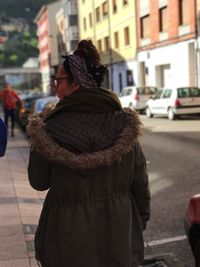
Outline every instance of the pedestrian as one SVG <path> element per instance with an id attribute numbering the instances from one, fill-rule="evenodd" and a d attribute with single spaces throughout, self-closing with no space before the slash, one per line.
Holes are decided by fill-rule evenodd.
<path id="1" fill-rule="evenodd" d="M 5 124 L 4 123 L 0 117 L 0 157 L 3 157 L 5 154 L 7 143 L 7 128 Z"/>
<path id="2" fill-rule="evenodd" d="M 22 106 L 22 101 L 15 91 L 12 88 L 9 84 L 6 84 L 2 92 L 0 92 L 0 97 L 2 101 L 4 113 L 4 120 L 7 127 L 8 128 L 9 117 L 11 120 L 11 137 L 13 137 L 15 136 L 14 132 L 15 124 L 15 119 L 16 105 L 16 101 L 17 99 Z"/>
<path id="3" fill-rule="evenodd" d="M 29 182 L 34 189 L 41 191 L 49 189 L 43 207 L 35 237 L 35 248 L 36 258 L 43 267 L 136 267 L 143 260 L 144 248 L 142 231 L 146 228 L 146 223 L 149 219 L 149 200 L 150 200 L 146 162 L 139 143 L 140 129 L 141 124 L 137 113 L 129 109 L 122 109 L 119 99 L 114 93 L 101 87 L 106 68 L 100 61 L 100 56 L 92 42 L 88 40 L 82 40 L 73 54 L 65 57 L 63 63 L 59 65 L 55 81 L 56 90 L 60 100 L 56 107 L 43 118 L 37 117 L 33 118 L 28 127 L 32 142 L 28 170 Z"/>

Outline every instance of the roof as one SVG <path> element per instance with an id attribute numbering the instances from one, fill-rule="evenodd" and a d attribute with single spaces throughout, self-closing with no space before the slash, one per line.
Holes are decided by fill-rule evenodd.
<path id="1" fill-rule="evenodd" d="M 34 20 L 35 23 L 37 23 L 38 19 L 39 19 L 46 9 L 48 9 L 49 6 L 53 5 L 58 2 L 61 2 L 59 1 L 55 1 L 49 4 L 43 5 L 37 14 Z"/>

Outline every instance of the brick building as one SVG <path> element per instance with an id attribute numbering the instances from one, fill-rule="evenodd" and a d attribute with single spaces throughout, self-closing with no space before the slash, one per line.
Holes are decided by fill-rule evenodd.
<path id="1" fill-rule="evenodd" d="M 56 23 L 56 14 L 61 7 L 61 2 L 59 1 L 51 4 L 42 6 L 36 17 L 34 21 L 37 25 L 38 31 L 37 29 L 38 41 L 39 53 L 40 69 L 42 77 L 42 84 L 43 92 L 48 93 L 50 92 L 51 77 L 55 72 L 57 66 L 59 62 L 58 47 L 58 41 L 57 37 L 58 31 Z"/>
<path id="2" fill-rule="evenodd" d="M 137 25 L 138 61 L 139 75 L 138 79 L 140 85 L 155 85 L 159 87 L 174 86 L 193 86 L 197 84 L 196 59 L 196 0 L 137 0 Z"/>

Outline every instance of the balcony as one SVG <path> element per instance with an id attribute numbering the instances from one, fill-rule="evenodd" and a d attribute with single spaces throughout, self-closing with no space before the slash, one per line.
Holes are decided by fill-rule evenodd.
<path id="1" fill-rule="evenodd" d="M 66 9 L 68 15 L 76 15 L 77 13 L 77 5 L 76 1 L 72 0 L 70 2 L 69 0 L 66 7 L 67 11 Z"/>
<path id="2" fill-rule="evenodd" d="M 69 39 L 72 40 L 78 40 L 79 38 L 79 34 L 78 27 L 76 26 L 71 26 L 69 29 Z"/>

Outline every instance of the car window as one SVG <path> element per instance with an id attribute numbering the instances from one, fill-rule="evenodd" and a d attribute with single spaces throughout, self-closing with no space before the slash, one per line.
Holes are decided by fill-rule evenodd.
<path id="1" fill-rule="evenodd" d="M 138 87 L 137 90 L 138 94 L 143 95 L 147 94 L 150 95 L 148 94 L 152 95 L 156 93 L 158 91 L 156 87 Z"/>
<path id="2" fill-rule="evenodd" d="M 128 89 L 127 92 L 126 96 L 127 95 L 128 96 L 132 94 L 132 89 Z"/>
<path id="3" fill-rule="evenodd" d="M 190 97 L 190 88 L 178 88 L 178 98 L 185 98 Z"/>
<path id="4" fill-rule="evenodd" d="M 42 98 L 42 100 L 38 100 L 36 110 L 38 113 L 41 113 L 46 103 L 46 100 L 45 102 Z"/>
<path id="5" fill-rule="evenodd" d="M 200 89 L 198 88 L 190 88 L 190 91 L 191 97 L 200 97 Z"/>
<path id="6" fill-rule="evenodd" d="M 164 90 L 160 90 L 155 94 L 154 99 L 159 99 L 160 98 L 163 91 Z"/>
<path id="7" fill-rule="evenodd" d="M 165 98 L 170 98 L 172 93 L 172 90 L 170 89 L 165 89 L 164 93 L 163 94 L 162 98 L 167 99 Z"/>
<path id="8" fill-rule="evenodd" d="M 127 90 L 123 90 L 120 95 L 121 96 L 125 96 L 127 94 Z"/>

